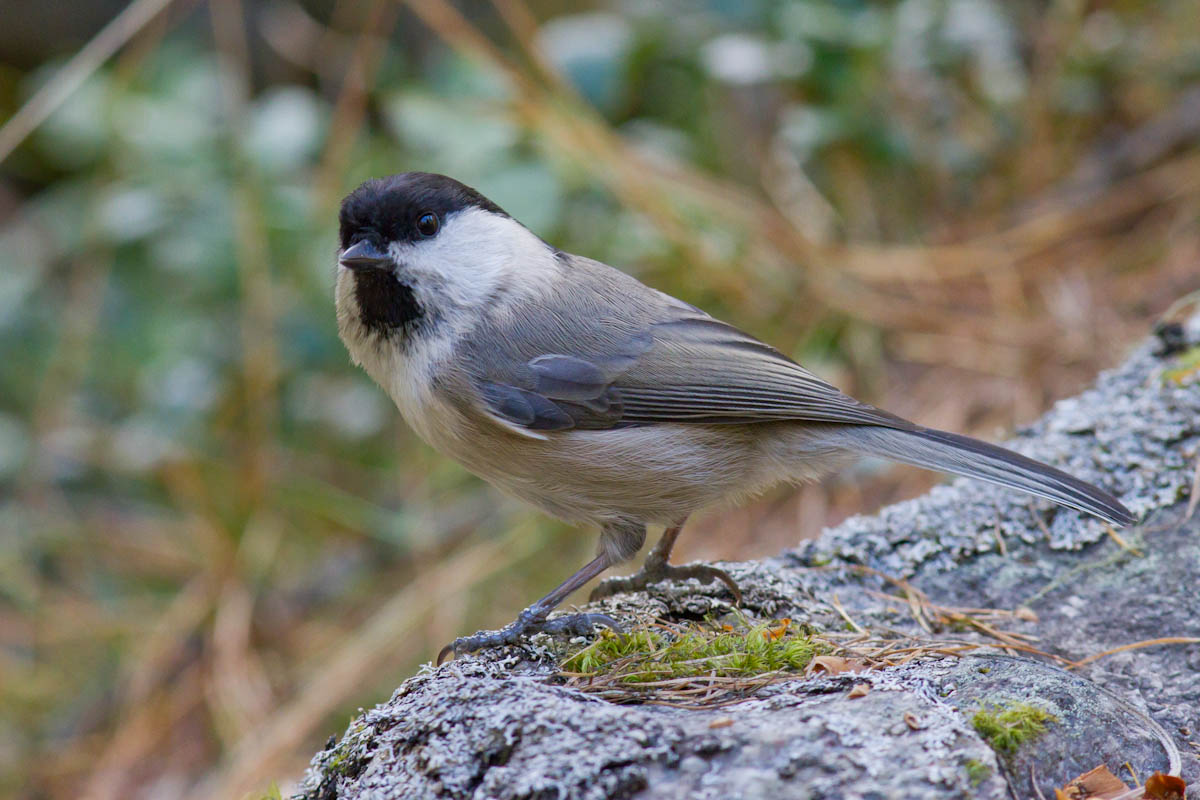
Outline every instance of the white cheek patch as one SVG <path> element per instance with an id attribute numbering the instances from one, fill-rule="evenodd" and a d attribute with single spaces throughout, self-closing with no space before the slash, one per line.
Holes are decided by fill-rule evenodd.
<path id="1" fill-rule="evenodd" d="M 412 276 L 412 285 L 419 301 L 435 308 L 457 307 L 476 308 L 503 294 L 535 292 L 545 287 L 549 278 L 559 268 L 553 250 L 531 232 L 512 219 L 476 208 L 471 208 L 448 215 L 442 222 L 441 229 L 433 238 L 412 243 L 394 243 L 390 251 L 400 266 L 401 273 Z"/>

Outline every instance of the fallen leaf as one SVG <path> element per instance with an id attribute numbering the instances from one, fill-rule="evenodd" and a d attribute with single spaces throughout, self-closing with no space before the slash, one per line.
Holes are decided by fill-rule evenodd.
<path id="1" fill-rule="evenodd" d="M 903 718 L 908 727 L 914 731 L 923 729 L 924 725 L 918 717 L 911 712 L 905 712 Z"/>
<path id="2" fill-rule="evenodd" d="M 861 661 L 828 655 L 821 655 L 813 658 L 808 669 L 809 674 L 822 669 L 831 675 L 849 672 L 859 671 L 867 669 L 867 665 Z"/>
<path id="3" fill-rule="evenodd" d="M 1107 766 L 1101 765 L 1073 779 L 1064 786 L 1062 790 L 1056 790 L 1056 798 L 1061 797 L 1067 800 L 1110 800 L 1127 792 L 1129 787 L 1109 770 Z"/>
<path id="4" fill-rule="evenodd" d="M 1037 614 L 1031 609 L 1027 607 L 1019 607 L 1014 612 L 1014 616 L 1018 619 L 1029 622 L 1035 623 L 1039 621 Z"/>
<path id="5" fill-rule="evenodd" d="M 848 698 L 854 699 L 864 697 L 869 693 L 871 688 L 870 684 L 864 683 L 860 683 L 854 685 L 847 695 Z"/>
<path id="6" fill-rule="evenodd" d="M 713 719 L 708 725 L 708 729 L 717 729 L 732 726 L 734 722 L 733 718 L 725 716 Z"/>
<path id="7" fill-rule="evenodd" d="M 773 641 L 782 638 L 787 632 L 791 622 L 791 618 L 782 618 L 778 620 L 778 625 L 772 628 L 768 628 L 765 634 L 768 639 Z"/>
<path id="8" fill-rule="evenodd" d="M 1144 788 L 1145 792 L 1144 797 L 1153 800 L 1183 800 L 1185 796 L 1186 784 L 1180 777 L 1168 775 L 1156 771 L 1146 782 Z"/>

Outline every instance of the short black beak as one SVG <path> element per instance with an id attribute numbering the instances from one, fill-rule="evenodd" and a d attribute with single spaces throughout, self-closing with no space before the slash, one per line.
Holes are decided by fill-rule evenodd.
<path id="1" fill-rule="evenodd" d="M 390 268 L 391 260 L 388 256 L 369 241 L 363 240 L 352 245 L 341 253 L 339 263 L 350 269 L 355 270 L 367 268 L 384 269 Z"/>

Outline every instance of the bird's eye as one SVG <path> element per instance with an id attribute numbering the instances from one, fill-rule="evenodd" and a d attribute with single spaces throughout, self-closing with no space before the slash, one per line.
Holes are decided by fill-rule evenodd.
<path id="1" fill-rule="evenodd" d="M 417 231 L 424 237 L 428 238 L 433 236 L 438 232 L 440 223 L 437 215 L 431 212 L 427 212 L 418 217 L 417 224 Z"/>

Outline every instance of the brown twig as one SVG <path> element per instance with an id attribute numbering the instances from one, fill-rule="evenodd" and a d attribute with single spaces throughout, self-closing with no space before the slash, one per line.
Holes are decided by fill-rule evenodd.
<path id="1" fill-rule="evenodd" d="M 1124 645 L 1097 653 L 1075 662 L 1069 662 L 1069 668 L 1079 668 L 1102 658 L 1118 653 L 1163 644 L 1200 644 L 1200 638 L 1194 637 L 1164 637 L 1146 640 Z"/>
<path id="2" fill-rule="evenodd" d="M 58 108 L 105 62 L 124 44 L 170 5 L 173 0 L 134 0 L 83 47 L 32 97 L 0 128 L 0 162 L 4 161 L 20 144 Z"/>
<path id="3" fill-rule="evenodd" d="M 354 47 L 330 121 L 329 134 L 317 173 L 315 194 L 314 213 L 323 220 L 343 188 L 347 164 L 354 143 L 361 131 L 367 110 L 368 91 L 384 54 L 388 35 L 395 23 L 398 4 L 384 0 L 372 0 L 363 17 L 362 28 Z"/>
<path id="4" fill-rule="evenodd" d="M 232 749 L 232 759 L 224 765 L 204 792 L 189 795 L 190 799 L 238 797 L 254 789 L 255 777 L 276 770 L 301 744 L 324 717 L 356 692 L 395 652 L 399 644 L 416 631 L 428 613 L 447 597 L 457 594 L 487 576 L 510 567 L 515 562 L 528 556 L 538 541 L 517 525 L 505 537 L 470 547 L 428 570 L 390 599 L 356 630 L 324 663 L 315 665 L 294 696 Z"/>

